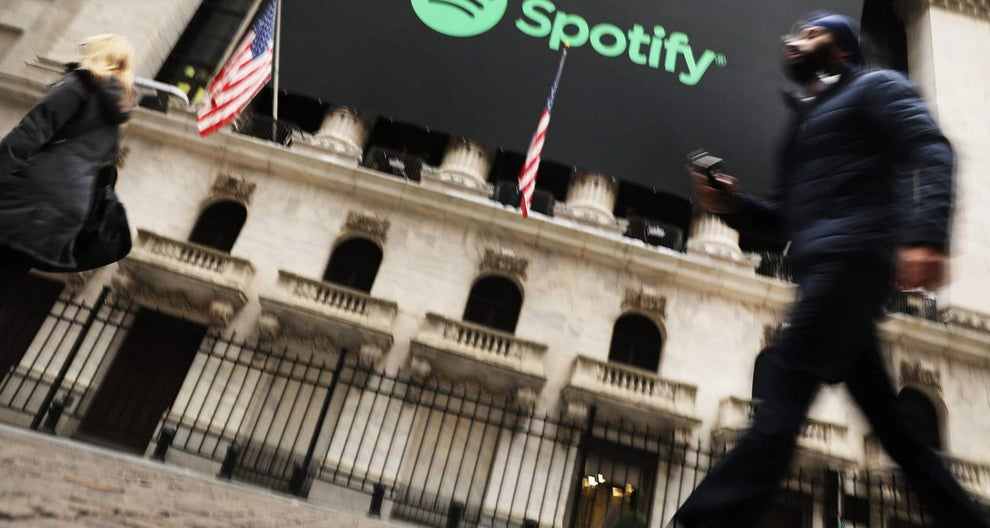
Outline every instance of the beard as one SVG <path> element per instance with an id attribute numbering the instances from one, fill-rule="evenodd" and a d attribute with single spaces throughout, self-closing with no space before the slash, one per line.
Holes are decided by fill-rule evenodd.
<path id="1" fill-rule="evenodd" d="M 826 72 L 833 47 L 832 45 L 822 45 L 806 53 L 802 56 L 793 60 L 788 60 L 785 58 L 783 66 L 784 72 L 788 78 L 797 83 L 803 85 L 818 79 L 820 75 Z"/>

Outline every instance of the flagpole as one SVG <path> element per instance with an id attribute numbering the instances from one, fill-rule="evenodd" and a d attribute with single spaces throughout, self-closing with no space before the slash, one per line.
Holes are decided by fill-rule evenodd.
<path id="1" fill-rule="evenodd" d="M 281 14 L 282 0 L 276 0 L 275 33 L 273 53 L 274 52 L 273 63 L 273 141 L 277 141 L 277 133 L 276 133 L 278 118 L 279 90 L 279 75 L 281 24 Z"/>
<path id="2" fill-rule="evenodd" d="M 520 206 L 522 217 L 527 218 L 529 214 L 530 200 L 535 186 L 536 178 L 542 152 L 542 141 L 538 141 L 542 135 L 545 139 L 546 130 L 549 125 L 549 117 L 556 95 L 562 73 L 570 46 L 569 42 L 565 41 L 561 55 L 544 111 L 544 115 L 531 142 L 520 173 L 518 187 L 520 194 Z"/>
<path id="3" fill-rule="evenodd" d="M 240 43 L 244 34 L 254 18 L 263 0 L 254 0 L 246 15 L 242 20 L 234 35 L 234 37 L 228 45 L 223 54 L 221 59 L 214 68 L 210 78 L 216 77 L 222 67 L 231 57 L 238 43 Z"/>

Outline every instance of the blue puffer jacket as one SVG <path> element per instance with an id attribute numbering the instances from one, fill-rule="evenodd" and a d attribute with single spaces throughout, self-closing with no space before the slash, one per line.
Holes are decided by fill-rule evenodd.
<path id="1" fill-rule="evenodd" d="M 790 253 L 799 275 L 808 263 L 834 256 L 874 259 L 889 265 L 898 246 L 931 246 L 947 252 L 953 199 L 953 152 L 909 80 L 897 72 L 887 70 L 865 71 L 849 67 L 837 82 L 808 104 L 791 97 L 793 116 L 780 150 L 774 192 L 767 201 L 740 194 L 736 213 L 722 216 L 730 226 L 753 237 L 792 242 Z"/>

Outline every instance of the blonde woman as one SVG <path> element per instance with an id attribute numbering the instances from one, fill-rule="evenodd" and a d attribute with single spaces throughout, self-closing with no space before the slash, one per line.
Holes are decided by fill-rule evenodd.
<path id="1" fill-rule="evenodd" d="M 89 38 L 82 44 L 82 56 L 79 63 L 69 65 L 68 71 L 0 142 L 0 305 L 10 289 L 33 267 L 49 270 L 71 271 L 77 269 L 74 245 L 97 197 L 96 188 L 100 173 L 112 169 L 117 153 L 122 124 L 128 119 L 134 100 L 133 75 L 134 48 L 124 37 L 109 34 Z"/>

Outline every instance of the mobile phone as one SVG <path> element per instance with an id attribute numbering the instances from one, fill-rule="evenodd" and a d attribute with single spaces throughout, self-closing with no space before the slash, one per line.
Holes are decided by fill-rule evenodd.
<path id="1" fill-rule="evenodd" d="M 724 160 L 712 155 L 704 149 L 699 149 L 688 153 L 688 162 L 692 169 L 706 175 L 710 186 L 721 191 L 723 187 L 716 177 L 714 172 L 723 170 L 724 166 Z"/>

